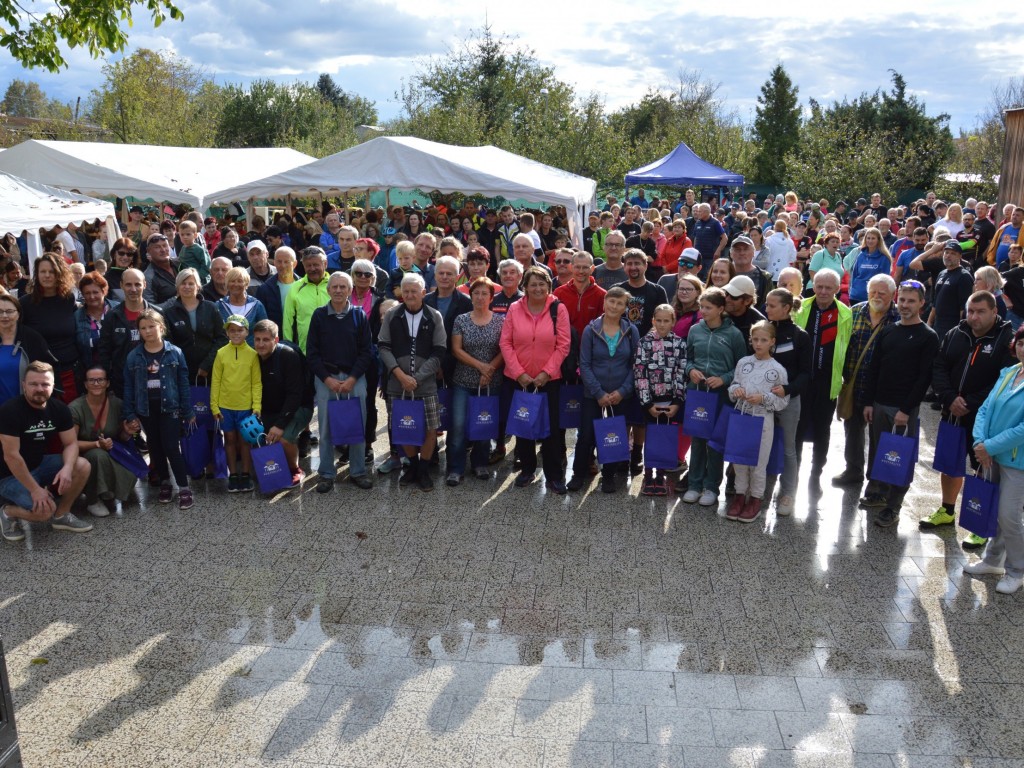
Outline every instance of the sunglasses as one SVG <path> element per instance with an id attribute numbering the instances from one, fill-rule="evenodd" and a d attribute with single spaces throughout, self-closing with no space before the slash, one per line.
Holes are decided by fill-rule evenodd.
<path id="1" fill-rule="evenodd" d="M 920 290 L 924 290 L 925 286 L 920 281 L 914 280 L 907 280 L 900 283 L 899 285 L 900 289 L 905 287 Z"/>
<path id="2" fill-rule="evenodd" d="M 369 278 L 373 277 L 373 273 L 362 271 L 354 271 L 352 276 L 359 278 Z"/>
<path id="3" fill-rule="evenodd" d="M 570 264 L 572 263 L 570 259 L 555 259 L 555 264 L 565 265 Z"/>

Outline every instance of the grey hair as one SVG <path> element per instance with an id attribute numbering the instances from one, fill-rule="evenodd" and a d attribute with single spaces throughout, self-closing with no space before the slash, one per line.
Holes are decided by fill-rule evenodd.
<path id="1" fill-rule="evenodd" d="M 499 273 L 507 267 L 514 266 L 518 270 L 520 275 L 522 275 L 524 270 L 521 264 L 517 261 L 513 259 L 505 259 L 500 262 L 498 266 L 498 271 Z"/>
<path id="2" fill-rule="evenodd" d="M 896 284 L 894 279 L 889 274 L 879 273 L 870 278 L 867 284 L 867 290 L 870 291 L 872 287 L 880 284 L 884 284 L 887 290 L 891 293 L 896 293 Z"/>
<path id="3" fill-rule="evenodd" d="M 408 285 L 416 285 L 421 290 L 425 290 L 426 286 L 423 278 L 419 273 L 409 272 L 404 275 L 401 281 L 401 288 L 404 288 Z"/>

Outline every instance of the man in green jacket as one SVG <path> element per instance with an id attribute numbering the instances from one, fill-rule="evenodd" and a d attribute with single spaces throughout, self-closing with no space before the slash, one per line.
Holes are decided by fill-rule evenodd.
<path id="1" fill-rule="evenodd" d="M 831 424 L 835 413 L 836 401 L 843 382 L 843 368 L 852 330 L 852 310 L 835 298 L 840 286 L 839 276 L 831 270 L 818 270 L 813 279 L 814 299 L 804 301 L 793 321 L 811 336 L 812 345 L 811 385 L 802 397 L 801 414 L 797 432 L 797 451 L 800 456 L 806 433 L 811 430 L 813 435 L 812 469 L 816 478 L 824 465 L 828 454 Z"/>
<path id="2" fill-rule="evenodd" d="M 282 331 L 285 339 L 297 344 L 305 355 L 308 329 L 313 312 L 318 308 L 327 304 L 330 299 L 327 289 L 326 271 L 327 257 L 323 249 L 318 246 L 310 246 L 300 251 L 305 276 L 293 284 L 286 297 L 284 306 Z"/>

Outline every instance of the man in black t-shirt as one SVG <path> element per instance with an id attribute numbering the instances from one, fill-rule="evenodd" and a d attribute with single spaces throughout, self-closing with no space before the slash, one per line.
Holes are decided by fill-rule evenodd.
<path id="1" fill-rule="evenodd" d="M 35 362 L 28 364 L 22 384 L 23 394 L 0 406 L 0 443 L 2 450 L 0 461 L 0 496 L 9 502 L 0 511 L 0 531 L 6 540 L 16 542 L 24 539 L 24 534 L 17 524 L 16 519 L 38 522 L 49 522 L 54 530 L 85 532 L 92 530 L 92 524 L 80 520 L 70 512 L 72 504 L 82 492 L 90 474 L 90 463 L 79 456 L 76 434 L 70 409 L 61 401 L 51 399 L 54 383 L 53 368 L 48 363 Z M 55 499 L 47 487 L 55 483 L 59 498 Z M 58 447 L 62 453 L 53 453 Z"/>

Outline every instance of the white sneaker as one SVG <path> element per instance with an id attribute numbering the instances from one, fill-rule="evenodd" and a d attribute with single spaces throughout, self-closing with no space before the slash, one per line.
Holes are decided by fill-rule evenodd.
<path id="1" fill-rule="evenodd" d="M 793 513 L 794 507 L 794 500 L 792 496 L 780 496 L 776 503 L 776 514 L 779 516 L 789 516 Z"/>
<path id="2" fill-rule="evenodd" d="M 1024 577 L 1005 575 L 999 581 L 996 586 L 996 591 L 1003 594 L 1012 594 L 1018 591 L 1024 583 Z"/>
<path id="3" fill-rule="evenodd" d="M 98 518 L 107 517 L 110 513 L 105 503 L 101 500 L 97 500 L 96 502 L 89 504 L 86 508 L 91 515 Z"/>
<path id="4" fill-rule="evenodd" d="M 1000 566 L 991 565 L 983 560 L 978 561 L 964 566 L 963 572 L 970 575 L 997 575 L 1001 576 L 1005 574 L 1005 568 Z"/>
<path id="5" fill-rule="evenodd" d="M 700 496 L 698 502 L 700 506 L 710 507 L 718 505 L 718 496 L 712 491 L 708 490 L 704 490 Z"/>
<path id="6" fill-rule="evenodd" d="M 686 491 L 682 498 L 682 502 L 691 504 L 696 503 L 701 496 L 701 492 L 692 489 Z"/>

